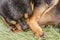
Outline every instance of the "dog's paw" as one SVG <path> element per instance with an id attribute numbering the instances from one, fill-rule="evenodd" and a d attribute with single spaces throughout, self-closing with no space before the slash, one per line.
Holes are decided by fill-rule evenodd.
<path id="1" fill-rule="evenodd" d="M 44 33 L 40 32 L 37 31 L 35 34 L 35 36 L 39 38 L 39 37 L 43 37 L 44 35 Z"/>

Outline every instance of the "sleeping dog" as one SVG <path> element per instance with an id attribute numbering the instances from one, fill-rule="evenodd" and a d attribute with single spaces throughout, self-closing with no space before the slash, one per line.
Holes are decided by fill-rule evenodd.
<path id="1" fill-rule="evenodd" d="M 24 30 L 27 29 L 28 27 L 30 27 L 35 34 L 36 36 L 42 36 L 44 34 L 42 33 L 42 29 L 38 26 L 37 22 L 35 21 L 35 16 L 37 15 L 35 13 L 32 14 L 32 9 L 31 9 L 30 2 L 32 1 L 34 5 L 36 4 L 36 6 L 38 6 L 38 4 L 36 3 L 36 1 L 38 1 L 38 0 L 35 1 L 35 0 L 0 0 L 0 14 L 4 18 L 4 23 L 6 21 L 8 25 L 8 26 L 10 28 L 10 30 L 14 31 L 18 29 L 20 30 L 20 27 L 16 27 L 16 26 L 21 26 L 22 29 Z M 27 18 L 25 17 L 26 16 L 26 14 L 29 16 Z M 35 8 L 33 9 L 35 11 Z M 38 9 L 38 7 L 36 9 Z M 39 1 L 40 2 L 40 0 Z M 35 2 L 35 3 L 34 3 Z M 37 12 L 36 12 L 37 13 Z M 32 15 L 32 16 L 31 15 Z M 13 21 L 12 21 L 13 20 Z M 28 26 L 29 25 L 29 26 Z"/>
<path id="2" fill-rule="evenodd" d="M 49 24 L 55 25 L 59 25 L 60 23 L 60 7 L 59 9 L 60 5 L 59 2 L 60 4 L 60 0 L 33 0 L 34 7 L 33 12 L 33 14 L 30 19 L 27 19 L 27 22 L 34 33 L 37 37 L 39 37 L 43 36 L 43 32 L 41 26 Z"/>
<path id="3" fill-rule="evenodd" d="M 56 25 L 56 24 L 59 24 L 60 22 L 59 20 L 60 20 L 60 14 L 59 14 L 60 12 L 59 12 L 60 9 L 59 8 L 60 7 L 59 3 L 60 1 L 59 0 L 49 0 L 49 1 L 48 0 L 32 0 L 33 4 L 34 4 L 33 14 L 32 14 L 32 10 L 30 6 L 30 2 L 31 2 L 31 0 L 0 0 L 0 14 L 6 21 L 9 24 L 9 26 L 11 26 L 13 29 L 10 30 L 16 30 L 17 29 L 17 27 L 14 26 L 19 23 L 19 25 L 21 25 L 21 27 L 22 29 L 26 29 L 28 26 L 29 25 L 30 28 L 31 28 L 35 35 L 38 37 L 40 37 L 43 36 L 43 31 L 42 31 L 42 28 L 40 27 L 41 25 L 46 25 L 46 24 L 49 24 L 51 23 Z M 27 13 L 28 16 L 28 18 L 25 18 L 25 16 L 24 15 Z M 16 21 L 16 23 L 13 23 L 14 21 Z M 38 23 L 40 24 L 40 26 L 38 25 Z M 14 20 L 14 21 L 11 21 L 11 20 Z M 31 16 L 31 15 L 33 15 Z M 37 23 L 37 22 L 39 22 Z M 27 25 L 27 24 L 29 24 Z M 18 29 L 20 29 L 18 28 Z M 36 20 L 37 19 L 37 20 Z"/>
<path id="4" fill-rule="evenodd" d="M 41 26 L 45 25 L 50 24 L 58 26 L 60 26 L 60 0 L 33 0 L 34 4 L 34 8 L 32 17 L 31 18 L 29 23 L 30 25 L 30 27 L 37 37 L 39 37 L 43 35 L 43 32 Z M 39 25 L 38 26 L 38 24 L 39 24 Z M 33 27 L 32 28 L 32 26 L 33 26 Z"/>
<path id="5" fill-rule="evenodd" d="M 15 27 L 15 25 L 19 23 L 19 24 L 23 30 L 27 29 L 29 27 L 26 21 L 24 20 L 26 19 L 25 16 L 26 13 L 28 17 L 26 18 L 31 17 L 32 13 L 32 10 L 30 4 L 31 0 L 0 0 L 0 16 L 2 16 L 10 27 L 11 30 L 13 31 L 19 28 Z M 12 20 L 13 20 L 13 21 L 12 22 Z"/>

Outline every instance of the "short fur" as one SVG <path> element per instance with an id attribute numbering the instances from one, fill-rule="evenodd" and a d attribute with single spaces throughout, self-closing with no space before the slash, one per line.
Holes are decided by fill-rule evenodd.
<path id="1" fill-rule="evenodd" d="M 30 27 L 37 37 L 39 37 L 43 35 L 43 31 L 42 31 L 42 28 L 40 26 L 47 25 L 47 24 L 53 24 L 53 25 L 57 25 L 58 24 L 59 25 L 60 24 L 60 8 L 59 7 L 60 7 L 60 4 L 59 3 L 60 3 L 60 0 L 50 0 L 48 1 L 48 0 L 33 0 L 33 3 L 34 3 L 34 10 L 33 10 L 33 14 L 32 17 L 30 18 L 30 20 L 29 19 L 27 19 L 27 22 L 30 25 Z M 28 22 L 28 21 L 30 21 Z M 37 22 L 39 22 L 37 23 Z M 39 25 L 38 24 L 39 23 Z M 37 20 L 36 20 L 37 19 Z M 40 25 L 40 26 L 39 25 Z"/>
<path id="2" fill-rule="evenodd" d="M 17 22 L 16 25 L 18 22 L 23 30 L 24 30 L 28 28 L 29 27 L 25 20 L 25 16 L 23 15 L 28 14 L 28 16 L 29 18 L 32 14 L 32 10 L 30 4 L 30 0 L 0 0 L 0 14 L 6 21 L 11 27 L 12 25 L 12 28 L 16 28 L 15 29 L 17 28 L 11 23 L 11 20 L 13 20 Z"/>

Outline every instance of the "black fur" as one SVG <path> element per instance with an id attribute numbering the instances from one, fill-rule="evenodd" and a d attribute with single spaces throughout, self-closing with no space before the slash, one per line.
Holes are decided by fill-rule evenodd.
<path id="1" fill-rule="evenodd" d="M 43 5 L 44 0 L 33 0 L 34 6 L 36 7 L 41 5 L 42 3 Z"/>
<path id="2" fill-rule="evenodd" d="M 30 0 L 0 0 L 0 15 L 5 18 L 6 22 L 10 25 L 13 25 L 9 22 L 12 20 L 15 20 L 17 23 L 19 19 L 20 21 L 20 23 L 23 30 L 26 30 L 24 29 L 28 28 L 28 26 L 25 20 L 24 15 L 26 12 L 29 16 L 29 18 L 32 14 L 32 12 L 30 4 Z"/>

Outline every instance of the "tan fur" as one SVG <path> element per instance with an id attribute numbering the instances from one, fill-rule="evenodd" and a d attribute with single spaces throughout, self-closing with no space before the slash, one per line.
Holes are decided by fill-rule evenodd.
<path id="1" fill-rule="evenodd" d="M 42 13 L 45 9 L 46 8 L 48 8 L 46 6 L 48 5 L 44 6 L 46 4 L 42 5 L 34 9 L 32 17 L 27 19 L 26 20 L 28 24 L 37 37 L 39 37 L 43 35 L 43 33 L 42 29 L 38 24 L 36 20 L 37 16 L 41 15 Z M 43 7 L 42 8 L 42 6 L 43 6 Z M 43 10 L 43 11 L 42 12 L 42 10 Z"/>
<path id="2" fill-rule="evenodd" d="M 15 25 L 17 29 L 18 30 L 14 30 L 12 31 L 16 33 L 17 32 L 22 32 L 22 30 L 18 28 L 20 28 L 20 25 L 18 24 L 16 24 L 16 22 L 12 20 L 11 23 Z M 10 26 L 9 25 L 3 17 L 2 20 L 5 24 L 6 24 L 9 29 L 14 29 Z"/>
<path id="3" fill-rule="evenodd" d="M 34 4 L 32 2 L 30 3 L 32 11 L 34 10 Z"/>
<path id="4" fill-rule="evenodd" d="M 30 27 L 37 37 L 41 37 L 39 36 L 43 35 L 43 33 L 42 29 L 38 24 L 36 20 L 36 19 L 38 16 L 41 17 L 42 14 L 42 18 L 40 18 L 39 22 L 40 22 L 40 26 L 41 24 L 45 24 L 50 23 L 47 21 L 51 20 L 49 21 L 54 23 L 56 21 L 57 24 L 56 18 L 55 20 L 54 18 L 56 14 L 53 13 L 51 16 L 51 14 L 47 14 L 45 17 L 45 14 L 51 10 L 54 6 L 56 6 L 59 0 L 54 0 L 54 4 L 50 7 L 48 9 L 48 5 L 45 3 L 36 8 L 34 8 L 33 14 L 31 18 L 29 19 L 27 19 L 27 23 L 28 23 Z M 45 19 L 46 17 L 46 21 Z M 48 17 L 47 18 L 47 16 L 48 16 Z"/>
<path id="5" fill-rule="evenodd" d="M 43 13 L 42 16 L 40 15 L 41 17 L 38 19 L 39 21 L 38 22 L 41 27 L 42 25 L 48 25 L 48 24 L 52 24 L 52 25 L 58 25 L 60 21 L 59 21 L 60 19 L 58 19 L 58 17 L 57 17 L 58 15 L 56 14 L 57 11 L 56 11 L 56 9 L 55 10 L 53 10 L 56 6 L 58 4 L 59 0 L 53 0 L 54 2 L 53 2 L 53 5 L 49 7 L 48 9 Z M 56 15 L 57 15 L 57 16 Z"/>
<path id="6" fill-rule="evenodd" d="M 41 15 L 42 17 L 54 7 L 58 4 L 59 0 L 53 0 L 52 2 L 53 4 L 49 7 L 48 7 L 46 11 Z"/>

